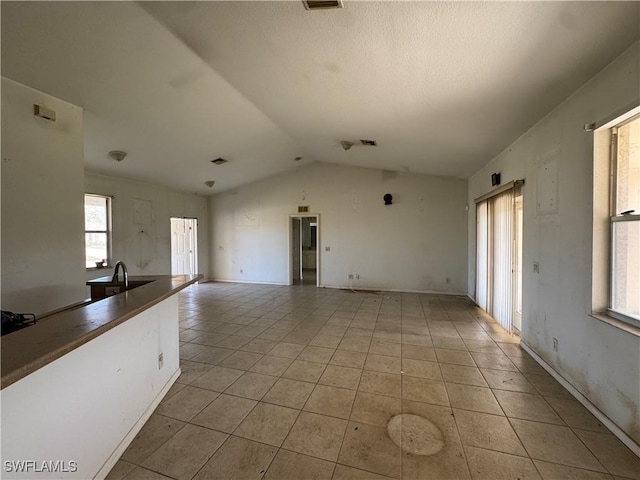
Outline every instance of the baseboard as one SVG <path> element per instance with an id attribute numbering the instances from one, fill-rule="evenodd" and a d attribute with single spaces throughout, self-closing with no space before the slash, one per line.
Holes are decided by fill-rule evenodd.
<path id="1" fill-rule="evenodd" d="M 552 367 L 546 362 L 529 346 L 523 340 L 519 345 L 530 355 L 552 376 L 566 389 L 586 408 L 638 457 L 640 457 L 640 446 L 590 401 L 580 392 L 574 387 Z"/>
<path id="2" fill-rule="evenodd" d="M 353 286 L 353 290 L 365 292 L 382 292 L 405 293 L 427 294 L 451 296 L 468 296 L 468 294 L 463 292 L 447 292 L 428 290 L 389 289 L 387 288 L 384 289 L 372 287 Z M 291 284 L 279 282 L 255 281 L 234 280 L 226 279 L 217 279 L 210 280 L 214 282 L 227 283 L 249 284 L 264 285 L 291 286 Z M 348 285 L 333 285 L 319 284 L 317 288 L 324 288 L 350 290 L 352 287 Z"/>
<path id="3" fill-rule="evenodd" d="M 263 285 L 288 286 L 290 285 L 287 283 L 278 282 L 258 281 L 237 280 L 235 279 L 223 279 L 215 278 L 212 280 L 213 282 L 228 283 L 248 284 Z"/>
<path id="4" fill-rule="evenodd" d="M 353 286 L 353 290 L 360 292 L 379 292 L 402 293 L 431 294 L 435 295 L 456 296 L 466 296 L 466 293 L 458 292 L 447 292 L 427 290 L 418 290 L 378 288 L 371 287 L 367 287 Z M 324 288 L 338 289 L 351 290 L 352 287 L 348 285 L 328 285 L 324 284 L 320 286 Z"/>
<path id="5" fill-rule="evenodd" d="M 173 385 L 181 373 L 181 369 L 178 368 L 144 413 L 141 417 L 134 425 L 104 464 L 94 478 L 102 480 L 107 476 L 127 448 L 139 432 L 155 410 L 169 390 Z"/>

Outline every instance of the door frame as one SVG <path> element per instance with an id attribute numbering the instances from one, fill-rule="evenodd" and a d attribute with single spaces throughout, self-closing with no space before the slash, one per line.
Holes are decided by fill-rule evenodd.
<path id="1" fill-rule="evenodd" d="M 514 198 L 514 249 L 513 268 L 514 280 L 513 319 L 512 324 L 515 330 L 520 334 L 522 327 L 522 309 L 523 281 L 523 269 L 524 217 L 524 211 L 523 206 L 524 197 L 521 189 L 517 189 Z"/>
<path id="2" fill-rule="evenodd" d="M 296 214 L 290 214 L 288 218 L 288 259 L 287 263 L 288 271 L 288 285 L 293 285 L 293 274 L 292 270 L 293 266 L 293 244 L 292 240 L 293 230 L 293 218 L 306 218 L 315 217 L 317 226 L 316 227 L 316 287 L 321 287 L 321 265 L 320 263 L 321 233 L 320 214 L 314 213 L 298 213 Z M 300 260 L 302 266 L 302 249 L 300 255 L 301 259 Z"/>
<path id="3" fill-rule="evenodd" d="M 192 255 L 193 270 L 192 275 L 198 274 L 198 249 L 199 251 L 198 242 L 198 217 L 192 217 L 170 216 L 170 251 L 171 273 L 172 275 L 176 275 L 173 271 L 173 238 L 171 224 L 173 219 L 188 220 L 192 221 L 192 233 L 193 257 Z"/>

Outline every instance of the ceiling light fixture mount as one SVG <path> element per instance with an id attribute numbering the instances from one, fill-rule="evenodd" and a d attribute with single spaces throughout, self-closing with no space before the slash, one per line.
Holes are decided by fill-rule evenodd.
<path id="1" fill-rule="evenodd" d="M 217 165 L 222 165 L 229 162 L 225 159 L 221 157 L 218 158 L 210 161 L 213 163 Z"/>
<path id="2" fill-rule="evenodd" d="M 109 157 L 119 162 L 120 162 L 127 156 L 127 152 L 117 150 L 113 150 L 108 153 Z"/>
<path id="3" fill-rule="evenodd" d="M 359 141 L 360 143 L 348 141 L 344 140 L 339 142 L 344 150 L 347 151 L 353 147 L 354 145 L 357 146 L 377 146 L 377 141 L 373 140 L 360 139 Z"/>
<path id="4" fill-rule="evenodd" d="M 345 151 L 348 151 L 355 143 L 348 141 L 341 141 L 340 143 L 342 147 Z"/>
<path id="5" fill-rule="evenodd" d="M 214 180 L 209 180 L 204 182 L 207 187 L 212 188 L 214 186 L 215 182 Z"/>

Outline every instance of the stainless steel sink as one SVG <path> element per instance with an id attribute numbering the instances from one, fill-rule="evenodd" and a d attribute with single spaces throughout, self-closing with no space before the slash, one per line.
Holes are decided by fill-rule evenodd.
<path id="1" fill-rule="evenodd" d="M 125 292 L 125 286 L 124 282 L 101 282 L 98 284 L 91 284 L 91 299 L 96 300 L 119 294 Z M 134 289 L 152 282 L 152 280 L 130 280 L 128 290 Z"/>

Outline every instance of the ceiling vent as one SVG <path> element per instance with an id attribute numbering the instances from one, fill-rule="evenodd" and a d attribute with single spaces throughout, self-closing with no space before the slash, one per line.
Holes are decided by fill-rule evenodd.
<path id="1" fill-rule="evenodd" d="M 335 9 L 344 8 L 342 0 L 303 0 L 303 4 L 306 10 L 314 10 Z"/>
<path id="2" fill-rule="evenodd" d="M 221 158 L 218 158 L 210 161 L 213 163 L 217 165 L 222 165 L 229 162 L 226 160 L 220 157 Z"/>
<path id="3" fill-rule="evenodd" d="M 368 146 L 377 146 L 377 144 L 375 140 L 372 140 L 360 139 L 360 143 L 363 145 Z"/>

